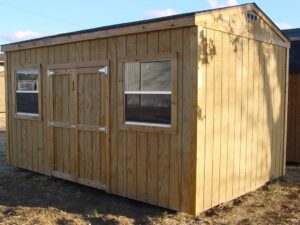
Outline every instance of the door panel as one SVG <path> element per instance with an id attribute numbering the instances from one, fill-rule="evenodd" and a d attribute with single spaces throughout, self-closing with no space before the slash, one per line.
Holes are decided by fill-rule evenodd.
<path id="1" fill-rule="evenodd" d="M 78 114 L 79 124 L 87 126 L 89 125 L 94 126 L 104 126 L 106 121 L 105 120 L 105 89 L 101 89 L 105 87 L 105 85 L 101 85 L 101 83 L 106 83 L 102 76 L 98 74 L 93 74 L 87 73 L 89 74 L 80 73 L 78 76 Z"/>
<path id="2" fill-rule="evenodd" d="M 54 76 L 53 81 L 53 86 L 55 95 L 54 96 L 54 121 L 68 122 L 72 122 L 70 120 L 70 88 L 71 78 L 70 74 L 66 74 L 62 75 Z"/>
<path id="3" fill-rule="evenodd" d="M 70 146 L 71 138 L 70 136 L 71 132 L 69 128 L 66 128 L 54 127 L 54 132 L 53 130 L 54 136 L 54 150 L 55 148 L 54 157 L 54 162 L 55 160 L 54 169 L 56 171 L 60 171 L 64 173 L 71 174 L 70 165 L 70 152 L 71 154 Z"/>
<path id="4" fill-rule="evenodd" d="M 53 101 L 53 122 L 55 122 L 57 126 L 53 128 L 54 164 L 54 171 L 60 171 L 67 174 L 71 174 L 70 167 L 70 148 L 71 136 L 70 138 L 71 130 L 70 132 L 72 122 L 70 114 L 71 114 L 70 96 L 72 83 L 72 71 L 63 70 L 59 74 L 56 70 L 56 75 L 52 77 Z"/>
<path id="5" fill-rule="evenodd" d="M 106 144 L 106 133 L 100 132 L 99 128 L 106 126 L 105 114 L 106 112 L 106 103 L 105 99 L 106 93 L 105 89 L 101 89 L 105 86 L 106 81 L 104 76 L 99 73 L 97 69 L 87 68 L 89 69 L 82 69 L 77 73 L 78 87 L 78 127 L 79 131 L 78 135 L 79 143 L 79 177 L 85 179 L 102 182 L 104 182 L 105 167 L 101 164 L 105 164 Z"/>
<path id="6" fill-rule="evenodd" d="M 51 70 L 52 73 L 50 85 L 50 108 L 50 112 L 49 123 L 53 141 L 53 175 L 104 189 L 107 187 L 107 178 L 105 175 L 107 171 L 107 161 L 106 159 L 108 147 L 108 135 L 106 130 L 108 119 L 107 120 L 108 77 L 98 71 L 103 67 L 95 67 L 91 68 L 85 68 L 67 69 Z"/>

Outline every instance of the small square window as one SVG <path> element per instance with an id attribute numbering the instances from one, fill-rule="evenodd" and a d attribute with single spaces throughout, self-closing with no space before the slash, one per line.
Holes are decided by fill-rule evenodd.
<path id="1" fill-rule="evenodd" d="M 39 74 L 39 70 L 34 68 L 32 69 L 23 69 L 17 70 L 15 71 L 16 89 L 16 94 L 15 98 L 16 102 L 16 114 L 20 114 L 39 115 L 39 90 L 38 86 L 39 86 L 38 78 Z"/>

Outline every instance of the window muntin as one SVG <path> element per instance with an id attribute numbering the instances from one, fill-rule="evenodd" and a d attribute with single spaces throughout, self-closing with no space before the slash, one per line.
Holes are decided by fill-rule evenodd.
<path id="1" fill-rule="evenodd" d="M 15 71 L 16 87 L 16 97 L 15 95 L 16 101 L 16 113 L 18 114 L 22 114 L 37 115 L 39 114 L 38 105 L 39 104 L 38 99 L 39 92 L 38 89 L 38 84 L 39 86 L 38 79 L 39 73 L 38 69 L 21 69 Z"/>
<path id="2" fill-rule="evenodd" d="M 171 60 L 164 60 L 162 61 L 140 62 L 125 63 L 125 88 L 124 97 L 125 123 L 149 124 L 166 125 L 171 125 L 171 97 L 172 93 L 171 88 L 172 87 L 171 80 Z"/>

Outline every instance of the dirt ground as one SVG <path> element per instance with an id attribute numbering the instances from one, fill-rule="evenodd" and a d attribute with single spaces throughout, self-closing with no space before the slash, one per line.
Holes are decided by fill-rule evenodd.
<path id="1" fill-rule="evenodd" d="M 183 213 L 178 213 L 112 195 L 90 188 L 53 178 L 48 177 L 6 165 L 5 160 L 5 132 L 0 133 L 0 224 L 11 225 L 15 225 L 19 224 L 26 225 L 44 225 L 53 224 L 62 225 L 85 224 L 166 224 L 220 224 L 229 225 L 238 224 L 242 225 L 269 224 L 300 224 L 300 168 L 294 167 L 289 167 L 286 176 L 258 190 L 233 201 L 227 203 L 201 214 L 197 217 L 193 217 Z"/>

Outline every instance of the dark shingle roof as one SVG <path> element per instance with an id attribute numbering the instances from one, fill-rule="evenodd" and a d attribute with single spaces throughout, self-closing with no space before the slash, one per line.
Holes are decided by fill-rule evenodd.
<path id="1" fill-rule="evenodd" d="M 282 30 L 282 31 L 291 41 L 290 55 L 289 60 L 290 58 L 289 65 L 289 70 L 291 74 L 299 74 L 300 76 L 300 28 L 298 28 L 296 29 Z"/>
<path id="2" fill-rule="evenodd" d="M 300 28 L 294 28 L 296 29 L 292 29 L 282 30 L 282 31 L 289 39 L 298 38 L 296 37 L 300 38 Z"/>

